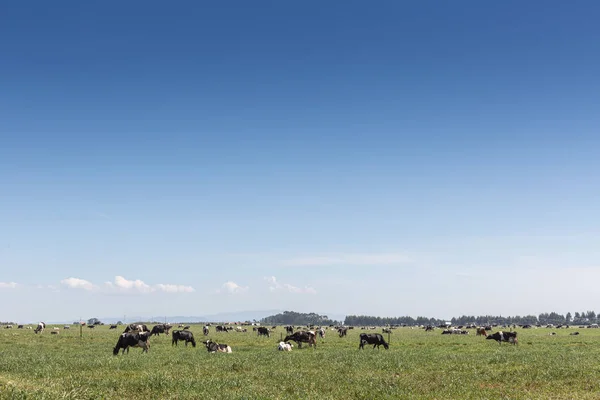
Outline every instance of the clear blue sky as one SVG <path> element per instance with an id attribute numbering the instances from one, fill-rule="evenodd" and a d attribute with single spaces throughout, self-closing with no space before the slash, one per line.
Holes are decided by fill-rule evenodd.
<path id="1" fill-rule="evenodd" d="M 452 316 L 458 314 L 498 313 L 511 314 L 600 309 L 600 237 L 598 200 L 600 196 L 600 3 L 592 1 L 325 2 L 204 2 L 110 1 L 101 3 L 33 1 L 2 5 L 0 30 L 0 301 L 16 304 L 1 314 L 0 319 L 69 319 L 80 316 L 136 314 L 197 315 L 225 311 L 276 309 L 352 314 Z"/>

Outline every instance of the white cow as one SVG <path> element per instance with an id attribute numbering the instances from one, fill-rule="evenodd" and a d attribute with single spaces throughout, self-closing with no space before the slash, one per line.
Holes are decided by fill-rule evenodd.
<path id="1" fill-rule="evenodd" d="M 288 342 L 280 342 L 278 346 L 278 350 L 281 351 L 291 351 L 293 346 L 294 345 Z"/>

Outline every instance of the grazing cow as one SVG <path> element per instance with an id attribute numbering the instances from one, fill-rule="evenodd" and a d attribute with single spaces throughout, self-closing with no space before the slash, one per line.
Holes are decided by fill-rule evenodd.
<path id="1" fill-rule="evenodd" d="M 117 329 L 117 325 L 115 324 L 111 325 L 110 324 L 109 330 L 116 329 Z"/>
<path id="2" fill-rule="evenodd" d="M 294 332 L 294 330 L 293 326 L 285 326 L 286 334 L 293 334 Z"/>
<path id="3" fill-rule="evenodd" d="M 209 328 L 208 326 L 204 326 L 203 328 L 203 332 L 204 336 L 207 336 L 209 333 Z"/>
<path id="4" fill-rule="evenodd" d="M 338 333 L 340 338 L 346 336 L 347 336 L 348 327 L 341 327 L 339 328 L 338 329 Z"/>
<path id="5" fill-rule="evenodd" d="M 187 346 L 188 342 L 191 342 L 193 347 L 196 347 L 196 342 L 193 336 L 193 332 L 183 330 L 185 331 L 174 330 L 172 333 L 172 345 L 177 345 L 178 341 L 180 340 L 185 341 L 185 345 Z"/>
<path id="6" fill-rule="evenodd" d="M 291 351 L 293 346 L 294 345 L 290 343 L 280 342 L 278 346 L 278 350 L 281 351 Z"/>
<path id="7" fill-rule="evenodd" d="M 232 350 L 230 346 L 225 344 L 219 344 L 210 340 L 205 341 L 204 343 L 209 353 L 223 352 L 224 353 L 232 353 Z"/>
<path id="8" fill-rule="evenodd" d="M 64 324 L 63 329 L 68 330 L 70 329 L 70 326 L 69 325 L 65 325 Z"/>
<path id="9" fill-rule="evenodd" d="M 391 329 L 389 328 L 382 328 L 382 333 L 391 333 Z"/>
<path id="10" fill-rule="evenodd" d="M 432 331 L 434 330 L 434 327 L 430 325 L 429 325 L 425 327 L 425 332 Z"/>
<path id="11" fill-rule="evenodd" d="M 263 336 L 270 337 L 270 334 L 268 328 L 264 327 L 259 327 L 258 326 L 257 331 L 258 336 Z"/>
<path id="12" fill-rule="evenodd" d="M 25 327 L 22 325 L 18 325 L 17 329 L 22 329 Z"/>
<path id="13" fill-rule="evenodd" d="M 124 354 L 126 349 L 129 354 L 129 347 L 138 347 L 142 348 L 142 353 L 148 352 L 150 345 L 148 340 L 150 335 L 148 332 L 143 332 L 141 333 L 123 333 L 120 335 L 117 343 L 113 350 L 113 355 L 118 355 L 120 349 L 124 349 L 123 350 L 122 354 Z"/>
<path id="14" fill-rule="evenodd" d="M 477 336 L 481 336 L 479 335 L 486 336 L 487 338 L 487 333 L 485 329 L 486 328 L 481 327 L 479 328 L 477 328 L 476 333 Z"/>
<path id="15" fill-rule="evenodd" d="M 364 349 L 364 345 L 367 344 L 374 344 L 373 348 L 377 347 L 379 349 L 379 345 L 383 345 L 386 350 L 390 348 L 388 344 L 384 339 L 382 335 L 378 333 L 374 334 L 367 334 L 363 333 L 361 334 L 360 335 L 360 342 L 359 349 Z"/>
<path id="16" fill-rule="evenodd" d="M 14 327 L 11 325 L 7 325 L 6 324 L 5 329 L 11 329 Z"/>
<path id="17" fill-rule="evenodd" d="M 517 340 L 517 332 L 508 332 L 498 331 L 498 332 L 488 335 L 486 339 L 491 339 L 496 340 L 500 345 L 502 341 L 507 342 L 514 344 L 512 345 L 516 345 L 518 341 Z"/>
<path id="18" fill-rule="evenodd" d="M 54 334 L 56 335 L 59 334 L 59 331 L 54 331 L 54 330 L 49 333 Z"/>
<path id="19" fill-rule="evenodd" d="M 133 323 L 132 323 L 125 328 L 124 333 L 135 333 L 150 332 L 150 330 L 145 324 Z"/>
<path id="20" fill-rule="evenodd" d="M 88 325 L 87 327 L 90 329 L 94 329 L 96 325 Z"/>
<path id="21" fill-rule="evenodd" d="M 171 328 L 171 325 L 167 324 L 160 324 L 154 326 L 151 331 L 150 336 L 156 335 L 158 336 L 162 333 L 168 335 Z"/>
<path id="22" fill-rule="evenodd" d="M 228 331 L 226 327 L 219 325 L 215 327 L 216 332 L 225 332 L 227 333 Z"/>
<path id="23" fill-rule="evenodd" d="M 570 335 L 578 335 L 581 333 L 577 332 L 572 332 L 574 333 L 570 333 Z"/>
<path id="24" fill-rule="evenodd" d="M 44 322 L 39 322 L 36 329 L 33 331 L 37 334 L 38 333 L 43 333 L 44 330 L 46 325 Z"/>
<path id="25" fill-rule="evenodd" d="M 313 331 L 298 331 L 291 335 L 287 335 L 283 341 L 288 342 L 292 340 L 298 344 L 298 348 L 301 348 L 302 343 L 308 343 L 310 348 L 311 345 L 316 348 L 316 337 Z"/>
<path id="26" fill-rule="evenodd" d="M 325 330 L 323 328 L 319 328 L 318 330 L 318 334 L 320 338 L 325 338 Z"/>

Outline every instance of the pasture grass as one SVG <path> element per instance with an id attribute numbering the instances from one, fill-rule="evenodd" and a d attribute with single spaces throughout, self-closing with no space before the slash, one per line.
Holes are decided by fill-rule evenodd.
<path id="1" fill-rule="evenodd" d="M 85 329 L 80 339 L 78 327 L 50 336 L 51 325 L 39 336 L 30 330 L 0 329 L 0 399 L 109 399 L 125 397 L 155 399 L 475 399 L 595 399 L 600 397 L 600 329 L 556 329 L 557 336 L 549 336 L 550 328 L 519 330 L 519 345 L 501 344 L 476 336 L 473 329 L 469 335 L 440 335 L 441 331 L 425 332 L 421 329 L 399 328 L 392 332 L 390 350 L 358 349 L 360 329 L 350 330 L 347 337 L 339 338 L 335 332 L 327 331 L 326 339 L 319 339 L 317 349 L 295 347 L 291 353 L 276 350 L 283 328 L 279 327 L 270 338 L 257 337 L 255 333 L 214 333 L 214 326 L 208 338 L 232 346 L 233 354 L 209 354 L 203 345 L 202 325 L 192 325 L 191 329 L 198 343 L 196 348 L 181 344 L 172 348 L 170 336 L 152 337 L 149 354 L 142 354 L 140 348 L 132 348 L 128 354 L 113 356 L 111 351 L 124 327 L 116 331 L 102 325 L 93 330 Z M 580 331 L 580 336 L 569 336 L 574 331 Z"/>

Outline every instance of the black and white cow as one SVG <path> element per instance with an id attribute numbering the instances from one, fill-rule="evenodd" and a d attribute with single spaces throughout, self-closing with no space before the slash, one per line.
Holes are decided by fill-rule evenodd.
<path id="1" fill-rule="evenodd" d="M 294 333 L 294 327 L 292 326 L 285 326 L 286 334 L 290 334 L 290 335 Z"/>
<path id="2" fill-rule="evenodd" d="M 110 324 L 109 330 L 116 329 L 117 329 L 117 325 L 115 324 L 111 325 Z"/>
<path id="3" fill-rule="evenodd" d="M 310 331 L 298 331 L 291 335 L 287 335 L 283 341 L 288 342 L 291 340 L 295 341 L 298 345 L 298 348 L 301 348 L 302 343 L 308 343 L 309 347 L 313 345 L 316 349 L 316 336 L 314 332 Z"/>
<path id="4" fill-rule="evenodd" d="M 39 322 L 35 330 L 33 331 L 37 334 L 38 333 L 43 333 L 44 330 L 46 326 L 47 325 L 43 322 Z"/>
<path id="5" fill-rule="evenodd" d="M 226 327 L 225 326 L 217 325 L 215 328 L 216 332 L 225 332 L 227 333 L 228 331 Z"/>
<path id="6" fill-rule="evenodd" d="M 320 338 L 325 338 L 325 329 L 323 328 L 319 328 L 317 331 L 318 334 Z"/>
<path id="7" fill-rule="evenodd" d="M 191 342 L 192 346 L 196 348 L 196 342 L 193 336 L 193 332 L 183 330 L 185 331 L 174 330 L 172 333 L 172 345 L 177 345 L 178 341 L 180 340 L 185 341 L 185 345 L 187 346 L 188 342 Z"/>
<path id="8" fill-rule="evenodd" d="M 125 329 L 123 333 L 135 333 L 150 332 L 150 330 L 145 324 L 137 323 L 133 323 L 128 325 Z"/>
<path id="9" fill-rule="evenodd" d="M 171 328 L 171 325 L 169 324 L 158 324 L 160 325 L 156 325 L 152 328 L 150 336 L 155 335 L 159 336 L 162 333 L 168 335 Z"/>
<path id="10" fill-rule="evenodd" d="M 518 341 L 517 338 L 517 332 L 507 332 L 499 331 L 492 334 L 489 334 L 486 339 L 491 339 L 496 340 L 500 345 L 501 343 L 502 342 L 508 342 L 514 344 L 512 345 L 516 345 Z"/>
<path id="11" fill-rule="evenodd" d="M 204 343 L 209 353 L 223 352 L 224 353 L 232 353 L 232 350 L 230 346 L 225 344 L 219 344 L 210 340 L 205 341 Z"/>
<path id="12" fill-rule="evenodd" d="M 123 355 L 126 349 L 129 354 L 129 347 L 138 347 L 142 348 L 142 353 L 148 352 L 150 345 L 148 339 L 150 335 L 147 331 L 142 333 L 122 333 L 119 337 L 118 341 L 113 351 L 113 355 L 118 355 L 120 349 L 123 349 Z"/>
<path id="13" fill-rule="evenodd" d="M 257 335 L 259 336 L 263 336 L 270 337 L 269 329 L 265 327 L 258 327 L 257 330 Z"/>
<path id="14" fill-rule="evenodd" d="M 203 332 L 204 336 L 207 336 L 209 333 L 209 328 L 208 326 L 204 326 L 203 328 Z"/>
<path id="15" fill-rule="evenodd" d="M 339 330 L 338 331 L 339 337 L 342 337 L 347 336 L 348 327 L 341 327 L 337 329 Z"/>
<path id="16" fill-rule="evenodd" d="M 383 345 L 386 350 L 390 348 L 388 344 L 384 339 L 382 335 L 378 333 L 374 334 L 367 334 L 363 333 L 361 334 L 360 335 L 360 340 L 359 349 L 364 349 L 364 345 L 367 344 L 373 344 L 373 348 L 377 347 L 379 349 L 379 345 Z"/>

